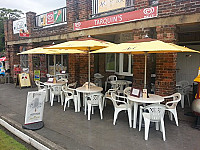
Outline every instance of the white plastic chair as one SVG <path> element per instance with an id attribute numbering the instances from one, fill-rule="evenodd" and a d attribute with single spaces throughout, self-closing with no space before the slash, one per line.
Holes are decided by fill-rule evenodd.
<path id="1" fill-rule="evenodd" d="M 99 73 L 95 73 L 94 76 L 94 82 L 96 86 L 102 87 L 102 79 L 104 76 Z"/>
<path id="2" fill-rule="evenodd" d="M 121 82 L 116 81 L 116 86 L 119 87 L 118 92 L 117 90 L 118 95 L 122 94 L 124 97 L 124 90 L 127 86 L 128 88 L 128 82 L 124 80 L 125 81 L 119 81 Z"/>
<path id="3" fill-rule="evenodd" d="M 106 99 L 112 100 L 111 95 L 111 93 L 114 93 L 112 92 L 117 93 L 117 89 L 118 91 L 119 87 L 114 88 L 116 89 L 109 89 L 105 94 L 103 98 L 103 107 L 106 106 Z"/>
<path id="4" fill-rule="evenodd" d="M 115 111 L 114 112 L 114 116 L 113 125 L 117 124 L 116 123 L 117 117 L 118 117 L 118 113 L 124 110 L 128 111 L 128 116 L 130 129 L 132 126 L 132 105 L 128 103 L 130 102 L 128 100 L 126 97 L 117 95 L 116 94 L 112 92 L 111 95 L 111 97 Z M 122 99 L 124 100 L 119 100 Z"/>
<path id="5" fill-rule="evenodd" d="M 188 102 L 189 107 L 190 105 L 190 101 L 189 96 L 192 86 L 193 85 L 189 85 L 189 82 L 184 80 L 183 81 L 179 81 L 177 84 L 178 88 L 177 86 L 177 92 L 181 93 L 181 107 L 184 108 L 185 98 L 186 95 Z"/>
<path id="6" fill-rule="evenodd" d="M 165 96 L 164 99 L 172 99 L 172 101 L 168 101 L 165 105 L 166 106 L 166 110 L 170 111 L 169 112 L 170 121 L 171 120 L 173 120 L 172 114 L 173 114 L 177 127 L 178 125 L 178 119 L 176 107 L 178 103 L 181 99 L 181 94 L 180 93 L 177 93 L 173 94 L 169 96 Z"/>
<path id="7" fill-rule="evenodd" d="M 68 81 L 69 80 L 65 78 L 61 78 L 56 81 L 61 82 L 65 82 L 67 86 Z"/>
<path id="8" fill-rule="evenodd" d="M 112 83 L 110 82 L 112 81 L 117 81 L 117 76 L 115 75 L 110 75 L 105 82 L 105 91 L 107 91 L 107 85 Z"/>
<path id="9" fill-rule="evenodd" d="M 92 114 L 94 114 L 94 108 L 92 107 L 97 106 L 99 107 L 100 114 L 100 118 L 103 119 L 103 117 L 102 110 L 103 112 L 102 107 L 103 103 L 102 105 L 102 100 L 103 94 L 101 93 L 91 93 L 93 94 L 89 94 L 86 98 L 87 100 L 88 114 L 88 120 L 92 119 L 91 118 L 91 108 L 92 110 Z"/>
<path id="10" fill-rule="evenodd" d="M 38 80 L 36 80 L 35 83 L 38 89 L 38 91 L 44 88 L 44 84 Z"/>
<path id="11" fill-rule="evenodd" d="M 77 95 L 75 95 L 76 90 L 76 86 L 77 82 L 73 82 L 75 83 L 72 83 L 67 86 L 62 86 L 62 90 L 63 94 L 62 93 L 61 99 L 63 99 L 63 95 L 65 96 L 64 107 L 64 111 L 66 110 L 66 106 L 68 102 L 68 108 L 70 105 L 70 100 L 73 100 L 75 109 L 75 112 L 79 111 L 78 110 L 78 99 Z"/>
<path id="12" fill-rule="evenodd" d="M 85 82 L 82 87 L 86 87 L 89 88 L 89 87 L 93 87 L 96 86 L 94 83 L 90 82 L 90 84 L 89 84 L 89 82 Z M 83 106 L 85 106 L 85 110 L 86 110 L 87 104 L 85 99 L 86 99 L 86 97 L 87 97 L 88 93 L 83 93 Z M 85 111 L 85 115 L 86 115 L 86 111 Z M 90 86 L 89 86 L 90 85 Z"/>
<path id="13" fill-rule="evenodd" d="M 75 95 L 76 90 L 76 86 L 77 82 L 73 83 L 72 83 L 67 86 L 62 86 L 62 88 L 63 94 L 61 97 L 62 100 L 63 98 L 63 95 L 65 96 L 64 109 L 65 112 L 66 108 L 68 102 L 68 108 L 70 105 L 70 100 L 73 100 L 74 104 L 74 108 L 76 113 L 78 110 L 78 97 L 79 96 Z"/>
<path id="14" fill-rule="evenodd" d="M 146 107 L 140 106 L 140 110 L 139 127 L 139 131 L 141 131 L 142 117 L 143 115 L 145 127 L 145 140 L 148 140 L 148 138 L 150 122 L 155 122 L 156 124 L 156 130 L 158 130 L 159 126 L 158 127 L 158 123 L 160 123 L 160 129 L 163 134 L 163 139 L 165 142 L 166 138 L 165 134 L 164 117 L 166 107 L 164 105 L 158 104 L 150 104 L 152 105 L 144 106 Z M 144 112 L 144 110 L 146 110 L 149 112 Z"/>
<path id="15" fill-rule="evenodd" d="M 50 89 L 50 100 L 51 106 L 53 106 L 54 98 L 54 96 L 57 96 L 58 98 L 58 102 L 60 102 L 60 97 L 62 93 L 61 92 L 62 86 L 51 86 Z M 61 105 L 63 105 L 63 101 L 61 98 Z"/>

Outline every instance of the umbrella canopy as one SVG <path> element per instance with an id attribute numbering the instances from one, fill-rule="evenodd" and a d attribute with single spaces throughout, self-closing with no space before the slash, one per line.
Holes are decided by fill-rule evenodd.
<path id="1" fill-rule="evenodd" d="M 20 53 L 18 53 L 19 55 L 22 54 L 62 54 L 77 53 L 86 53 L 83 51 L 71 49 L 70 50 L 56 49 L 46 49 L 43 47 L 37 47 L 39 48 L 35 48 L 25 51 L 24 51 Z"/>
<path id="2" fill-rule="evenodd" d="M 87 51 L 89 57 L 88 60 L 88 82 L 90 83 L 90 54 L 89 52 L 103 48 L 115 45 L 115 44 L 101 40 L 89 37 L 87 38 L 81 39 L 73 41 L 70 41 L 66 42 L 51 46 L 47 48 L 44 49 L 75 49 L 85 51 Z"/>
<path id="3" fill-rule="evenodd" d="M 56 49 L 43 49 L 46 47 L 37 47 L 39 48 L 35 48 L 25 51 L 24 51 L 20 53 L 18 53 L 19 55 L 24 54 L 50 54 L 54 55 L 54 76 L 56 71 L 55 64 L 56 63 L 55 56 L 57 54 L 69 54 L 70 52 L 70 54 L 74 53 L 72 54 L 81 53 L 86 53 L 86 52 L 79 50 L 69 49 L 71 50 Z"/>
<path id="4" fill-rule="evenodd" d="M 165 53 L 182 52 L 199 52 L 188 48 L 180 46 L 170 43 L 166 43 L 162 41 L 157 40 L 148 38 L 149 39 L 144 39 L 132 41 L 128 41 L 131 43 L 125 43 L 117 44 L 117 45 L 105 48 L 91 52 L 92 53 L 119 53 L 136 54 L 145 54 L 145 66 L 144 83 L 144 88 L 146 88 L 146 76 L 147 58 L 147 53 Z"/>
<path id="5" fill-rule="evenodd" d="M 115 44 L 101 40 L 89 37 L 87 38 L 81 39 L 73 41 L 70 41 L 58 44 L 45 48 L 46 49 L 75 49 L 87 51 L 97 50 L 103 48 L 110 46 L 116 45 Z"/>

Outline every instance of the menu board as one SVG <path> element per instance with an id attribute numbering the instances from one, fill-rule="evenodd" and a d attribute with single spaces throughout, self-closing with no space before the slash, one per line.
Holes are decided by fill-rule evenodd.
<path id="1" fill-rule="evenodd" d="M 21 75 L 20 73 L 18 77 L 19 79 L 19 84 L 20 88 L 23 87 L 30 87 L 31 85 L 30 77 L 29 74 L 25 73 L 21 73 Z"/>

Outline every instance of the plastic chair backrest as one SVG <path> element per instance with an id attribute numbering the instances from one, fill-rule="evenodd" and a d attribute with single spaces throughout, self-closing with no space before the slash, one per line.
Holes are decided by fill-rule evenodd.
<path id="1" fill-rule="evenodd" d="M 131 88 L 133 87 L 126 87 L 124 90 L 124 95 L 128 96 L 128 94 L 129 96 L 131 92 Z"/>
<path id="2" fill-rule="evenodd" d="M 61 92 L 62 86 L 52 86 L 51 89 L 53 91 L 50 91 L 57 95 L 59 95 Z"/>
<path id="3" fill-rule="evenodd" d="M 77 85 L 77 81 L 73 83 L 71 83 L 66 87 L 71 88 L 75 89 Z"/>
<path id="4" fill-rule="evenodd" d="M 115 75 L 111 75 L 107 78 L 108 80 L 109 81 L 117 81 L 117 76 Z"/>
<path id="5" fill-rule="evenodd" d="M 121 98 L 126 99 L 126 97 L 117 95 L 116 93 L 112 92 L 111 95 L 111 99 L 113 103 L 114 107 L 118 107 L 118 103 L 122 103 L 126 105 L 129 104 L 127 102 L 123 100 L 123 101 L 119 99 Z"/>
<path id="6" fill-rule="evenodd" d="M 171 108 L 175 108 L 180 100 L 181 100 L 181 94 L 179 93 L 175 93 L 169 96 L 163 97 L 166 99 L 167 98 L 168 99 L 172 98 L 174 100 L 170 101 L 169 101 L 166 103 L 167 107 Z M 167 104 L 172 104 L 170 106 Z"/>
<path id="7" fill-rule="evenodd" d="M 154 122 L 159 121 L 164 117 L 165 109 L 167 108 L 163 105 L 159 104 L 152 104 L 150 105 L 149 105 L 143 108 L 147 110 L 148 110 L 148 111 L 150 115 L 150 120 L 152 121 L 156 121 Z"/>
<path id="8" fill-rule="evenodd" d="M 102 78 L 103 76 L 99 73 L 95 73 L 94 76 L 94 78 Z"/>
<path id="9" fill-rule="evenodd" d="M 83 84 L 83 87 L 85 87 L 89 85 L 89 83 L 87 82 Z M 90 86 L 96 86 L 94 83 L 90 82 Z"/>
<path id="10" fill-rule="evenodd" d="M 67 84 L 68 80 L 69 79 L 63 78 L 59 79 L 58 81 L 62 82 L 66 82 Z"/>
<path id="11" fill-rule="evenodd" d="M 189 85 L 189 82 L 185 80 L 181 80 L 183 81 L 180 81 L 176 84 L 178 85 L 182 86 L 180 87 L 183 88 Z"/>
<path id="12" fill-rule="evenodd" d="M 86 97 L 88 98 L 86 99 L 91 101 L 91 104 L 96 105 L 98 105 L 100 100 L 102 99 L 103 95 L 102 93 L 92 93 L 94 94 L 90 94 Z"/>

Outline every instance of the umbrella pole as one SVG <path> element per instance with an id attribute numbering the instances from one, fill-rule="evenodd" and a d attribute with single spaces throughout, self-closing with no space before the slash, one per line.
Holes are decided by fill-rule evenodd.
<path id="1" fill-rule="evenodd" d="M 147 52 L 145 52 L 145 66 L 144 79 L 144 89 L 146 89 L 147 88 L 146 81 L 147 67 Z"/>
<path id="2" fill-rule="evenodd" d="M 54 77 L 56 74 L 56 55 L 54 55 Z"/>
<path id="3" fill-rule="evenodd" d="M 90 49 L 89 47 L 88 56 L 88 86 L 90 89 Z"/>

